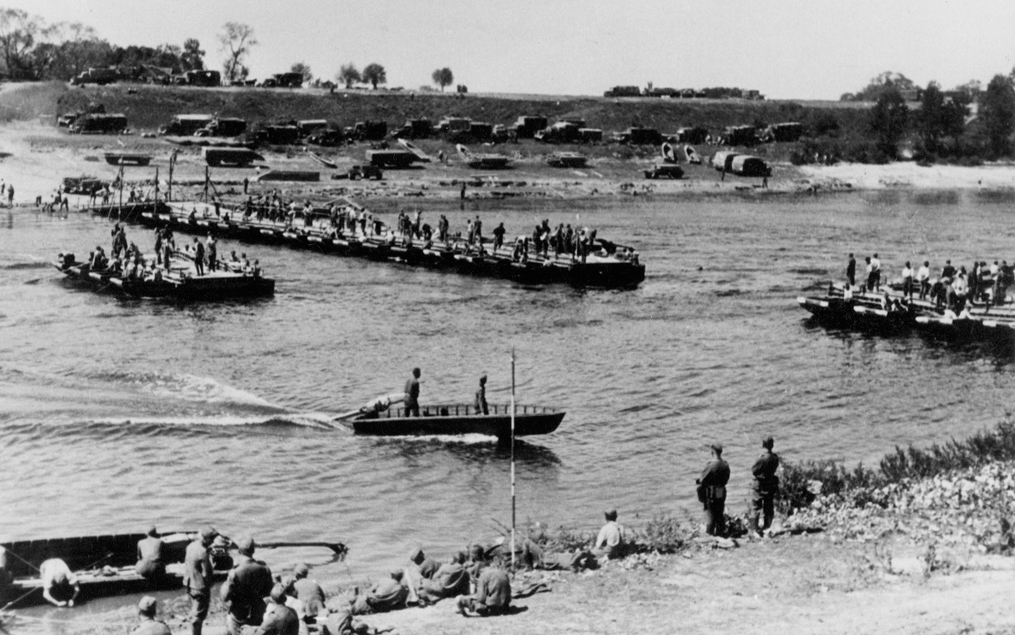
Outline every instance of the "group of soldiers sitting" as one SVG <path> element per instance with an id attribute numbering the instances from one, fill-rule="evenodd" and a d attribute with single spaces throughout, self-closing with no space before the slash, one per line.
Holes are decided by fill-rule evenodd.
<path id="1" fill-rule="evenodd" d="M 411 550 L 406 566 L 393 569 L 387 577 L 366 589 L 355 588 L 328 600 L 320 584 L 309 577 L 310 569 L 306 564 L 297 564 L 290 573 L 276 576 L 264 562 L 253 558 L 258 544 L 250 537 L 234 542 L 207 526 L 186 547 L 183 582 L 191 602 L 191 635 L 201 635 L 211 602 L 211 591 L 216 572 L 229 571 L 218 593 L 227 609 L 226 627 L 230 635 L 305 635 L 314 629 L 323 635 L 366 635 L 378 632 L 355 617 L 388 612 L 414 606 L 428 606 L 445 599 L 456 598 L 456 610 L 466 617 L 495 616 L 511 613 L 511 600 L 549 589 L 542 583 L 531 584 L 515 590 L 504 562 L 511 559 L 511 545 L 502 537 L 489 546 L 471 545 L 468 550 L 455 553 L 442 563 L 427 556 L 421 548 Z M 514 546 L 514 557 L 524 568 L 565 569 L 578 570 L 598 567 L 603 560 L 623 558 L 634 550 L 626 531 L 617 521 L 617 512 L 610 510 L 592 548 L 551 556 L 538 545 L 545 536 L 539 523 Z M 156 581 L 165 575 L 164 542 L 153 525 L 138 545 L 137 574 Z M 139 603 L 140 626 L 131 635 L 170 635 L 170 629 L 156 618 L 157 601 L 147 595 Z M 71 589 L 56 589 L 70 597 Z M 236 560 L 230 554 L 230 548 L 238 552 Z"/>

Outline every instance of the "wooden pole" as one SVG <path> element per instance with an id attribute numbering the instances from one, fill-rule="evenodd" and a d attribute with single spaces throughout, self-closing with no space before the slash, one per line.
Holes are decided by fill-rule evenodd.
<path id="1" fill-rule="evenodd" d="M 155 186 L 154 193 L 155 205 L 154 209 L 157 214 L 158 208 L 159 186 L 159 168 L 160 167 L 156 166 L 155 179 Z"/>
<path id="2" fill-rule="evenodd" d="M 511 356 L 511 462 L 511 495 L 512 499 L 511 508 L 511 568 L 515 568 L 516 502 L 515 471 L 515 412 L 516 408 L 515 401 L 515 351 L 512 347 Z"/>
<path id="3" fill-rule="evenodd" d="M 176 154 L 175 149 L 170 157 L 169 168 L 169 172 L 167 194 L 166 200 L 168 202 L 172 200 L 172 187 L 174 168 L 176 160 Z"/>
<path id="4" fill-rule="evenodd" d="M 210 177 L 210 167 L 206 165 L 206 170 L 204 186 L 204 201 L 207 205 L 208 199 L 208 192 Z"/>

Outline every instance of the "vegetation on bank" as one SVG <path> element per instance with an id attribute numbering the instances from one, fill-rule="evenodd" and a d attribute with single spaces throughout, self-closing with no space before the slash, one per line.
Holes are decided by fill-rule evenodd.
<path id="1" fill-rule="evenodd" d="M 990 464 L 1015 461 L 1015 422 L 1007 419 L 991 430 L 981 431 L 964 440 L 951 440 L 943 444 L 934 444 L 928 449 L 896 447 L 895 451 L 882 458 L 877 469 L 870 469 L 861 464 L 850 470 L 840 463 L 832 461 L 807 461 L 794 464 L 784 464 L 781 486 L 781 512 L 789 514 L 807 507 L 820 495 L 842 497 L 855 507 L 863 507 L 868 505 L 887 506 L 886 487 L 914 480 L 927 479 Z"/>

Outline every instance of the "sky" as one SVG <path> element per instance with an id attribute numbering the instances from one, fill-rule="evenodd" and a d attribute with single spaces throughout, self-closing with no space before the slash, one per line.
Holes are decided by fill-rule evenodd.
<path id="1" fill-rule="evenodd" d="M 430 84 L 433 70 L 449 66 L 457 84 L 466 84 L 471 92 L 597 95 L 615 85 L 697 88 L 725 85 L 757 90 L 774 99 L 838 99 L 842 93 L 858 91 L 884 70 L 902 73 L 923 87 L 934 80 L 947 89 L 974 79 L 987 83 L 996 73 L 1008 74 L 1015 65 L 1015 0 L 510 0 L 502 2 L 449 0 L 0 0 L 0 7 L 18 7 L 52 22 L 80 22 L 94 27 L 98 36 L 116 45 L 181 43 L 192 36 L 201 42 L 208 68 L 220 68 L 224 56 L 216 39 L 226 21 L 250 24 L 259 43 L 252 50 L 247 64 L 254 79 L 286 71 L 296 62 L 308 63 L 315 76 L 332 80 L 342 64 L 352 62 L 359 68 L 376 61 L 386 68 L 389 87 L 413 89 Z"/>

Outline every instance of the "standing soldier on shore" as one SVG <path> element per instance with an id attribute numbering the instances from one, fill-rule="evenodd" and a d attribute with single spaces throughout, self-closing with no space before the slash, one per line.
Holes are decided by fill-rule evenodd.
<path id="1" fill-rule="evenodd" d="M 220 590 L 221 598 L 228 608 L 226 620 L 227 629 L 230 635 L 243 635 L 244 627 L 256 627 L 262 624 L 266 609 L 264 598 L 271 595 L 274 585 L 274 580 L 270 570 L 264 563 L 253 558 L 256 547 L 255 541 L 248 537 L 240 540 L 237 545 L 240 556 L 239 561 L 229 573 Z"/>
<path id="2" fill-rule="evenodd" d="M 201 635 L 204 622 L 209 611 L 213 571 L 208 552 L 208 548 L 212 543 L 217 533 L 212 527 L 206 527 L 201 531 L 200 536 L 188 545 L 185 554 L 185 570 L 183 582 L 191 601 L 191 607 L 190 618 L 192 635 Z"/>
<path id="3" fill-rule="evenodd" d="M 730 469 L 728 463 L 721 458 L 723 447 L 719 442 L 711 444 L 712 459 L 705 467 L 700 478 L 696 481 L 698 485 L 697 492 L 699 501 L 703 503 L 707 535 L 720 536 L 725 535 L 725 520 L 724 516 L 726 493 L 726 486 L 730 477 Z"/>
<path id="4" fill-rule="evenodd" d="M 761 537 L 761 531 L 770 529 L 774 515 L 774 502 L 779 490 L 779 480 L 776 475 L 780 462 L 778 455 L 773 452 L 774 440 L 770 435 L 762 442 L 763 452 L 752 467 L 752 503 L 750 515 L 750 531 L 752 536 Z M 759 516 L 763 512 L 763 525 L 759 528 Z"/>
<path id="5" fill-rule="evenodd" d="M 846 271 L 846 276 L 848 284 L 851 288 L 855 286 L 856 262 L 855 258 L 853 253 L 849 253 L 849 260 Z"/>

